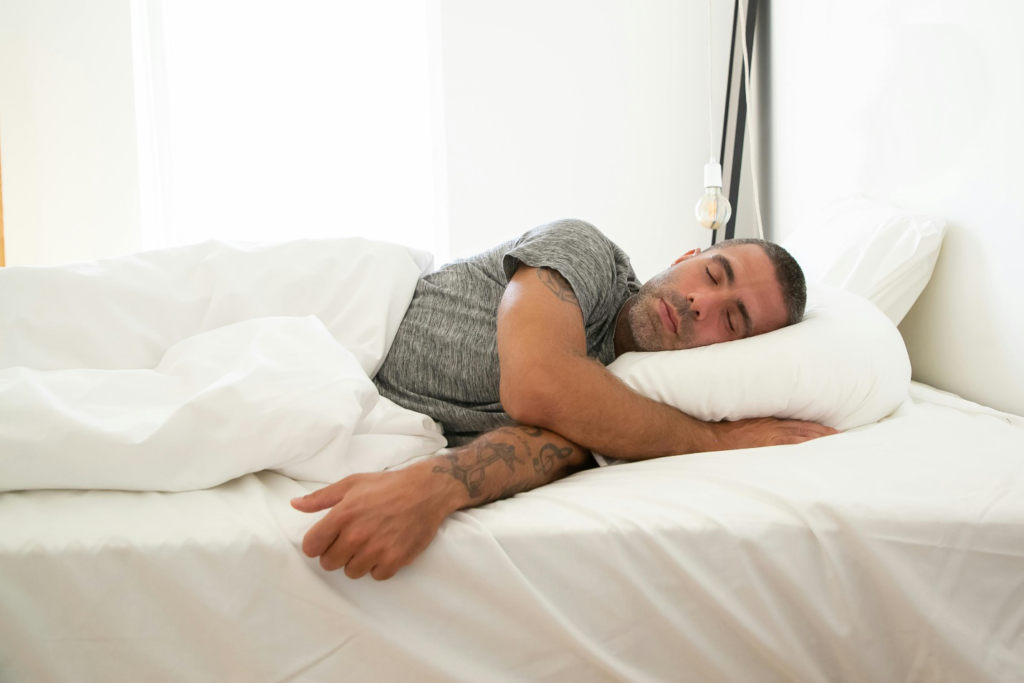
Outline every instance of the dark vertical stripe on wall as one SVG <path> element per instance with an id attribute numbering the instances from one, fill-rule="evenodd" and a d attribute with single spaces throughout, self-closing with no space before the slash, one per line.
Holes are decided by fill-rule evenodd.
<path id="1" fill-rule="evenodd" d="M 726 82 L 727 86 L 725 99 L 720 151 L 718 159 L 719 163 L 723 162 L 726 151 L 726 141 L 728 129 L 729 115 L 729 108 L 732 89 L 731 85 L 733 73 L 735 52 L 736 52 L 736 30 L 738 19 L 738 6 L 739 0 L 736 0 L 734 7 L 734 14 L 732 28 L 732 33 L 730 47 L 730 56 Z"/>
<path id="2" fill-rule="evenodd" d="M 736 0 L 734 4 L 734 11 L 731 35 L 729 64 L 727 73 L 725 98 L 723 114 L 723 123 L 722 128 L 720 153 L 717 161 L 722 165 L 726 152 L 726 143 L 729 127 L 729 112 L 730 100 L 732 92 L 732 82 L 736 44 L 737 27 L 738 17 L 738 4 L 740 0 Z M 717 229 L 712 231 L 712 236 L 711 245 L 716 244 L 717 234 Z M 709 35 L 708 40 L 712 41 L 712 36 Z M 710 101 L 708 107 L 712 106 Z"/>
<path id="3" fill-rule="evenodd" d="M 735 143 L 733 147 L 733 162 L 730 171 L 729 199 L 733 212 L 726 226 L 725 239 L 732 239 L 735 235 L 735 225 L 738 213 L 738 201 L 747 109 L 746 78 L 746 68 L 742 61 L 742 52 L 739 65 L 741 70 L 737 111 L 735 126 Z M 758 0 L 749 0 L 746 7 L 746 25 L 744 33 L 744 39 L 746 43 L 749 63 L 752 70 L 754 57 L 753 48 Z"/>
<path id="4" fill-rule="evenodd" d="M 738 88 L 736 95 L 736 115 L 732 127 L 732 158 L 728 168 L 728 199 L 733 210 L 730 218 L 725 227 L 725 239 L 732 239 L 735 235 L 735 226 L 738 213 L 738 204 L 747 109 L 746 92 L 746 69 L 743 61 L 742 50 L 737 43 L 739 15 L 739 3 L 745 0 L 736 0 L 734 5 L 729 64 L 726 82 L 726 90 L 719 162 L 725 168 L 725 158 L 730 131 L 729 112 L 732 101 L 734 88 Z M 746 43 L 751 69 L 753 65 L 753 46 L 756 27 L 756 17 L 758 0 L 746 0 L 746 24 L 743 37 Z M 740 78 L 734 80 L 734 69 L 738 64 L 740 71 Z M 712 233 L 711 245 L 716 244 L 718 231 Z"/>

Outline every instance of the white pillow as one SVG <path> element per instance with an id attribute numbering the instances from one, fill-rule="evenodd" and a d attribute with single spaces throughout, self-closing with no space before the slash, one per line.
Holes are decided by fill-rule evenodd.
<path id="1" fill-rule="evenodd" d="M 809 285 L 808 302 L 804 319 L 800 323 L 759 336 L 687 350 L 623 354 L 607 368 L 640 394 L 670 405 L 691 416 L 708 422 L 770 416 L 812 421 L 842 430 L 876 422 L 896 409 L 906 397 L 910 384 L 911 366 L 903 340 L 895 325 L 871 303 L 857 295 L 821 285 Z"/>
<path id="2" fill-rule="evenodd" d="M 897 325 L 905 316 L 931 277 L 945 231 L 945 223 L 937 218 L 916 214 L 860 196 L 853 196 L 830 203 L 782 243 L 801 265 L 809 283 L 829 285 L 859 294 L 873 302 Z"/>

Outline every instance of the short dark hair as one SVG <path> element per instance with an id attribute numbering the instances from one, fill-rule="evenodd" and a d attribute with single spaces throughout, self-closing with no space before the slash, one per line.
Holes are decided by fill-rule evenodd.
<path id="1" fill-rule="evenodd" d="M 774 243 L 755 238 L 736 238 L 722 241 L 708 248 L 704 253 L 717 249 L 745 244 L 754 244 L 761 247 L 774 266 L 776 278 L 781 288 L 783 299 L 787 309 L 787 326 L 802 321 L 806 305 L 807 293 L 805 277 L 801 268 L 792 255 L 782 247 Z"/>

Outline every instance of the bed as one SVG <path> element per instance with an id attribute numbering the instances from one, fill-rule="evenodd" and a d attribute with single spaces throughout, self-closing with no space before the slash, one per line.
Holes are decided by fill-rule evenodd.
<path id="1" fill-rule="evenodd" d="M 32 491 L 0 495 L 0 679 L 7 681 L 260 681 L 317 680 L 382 681 L 752 681 L 1017 680 L 1024 668 L 1024 421 L 916 383 L 901 408 L 879 423 L 797 446 L 683 456 L 584 471 L 542 489 L 452 516 L 423 556 L 387 583 L 324 572 L 298 549 L 309 520 L 289 507 L 288 499 L 316 487 L 269 472 L 247 475 L 208 490 L 174 493 L 95 491 Z"/>
<path id="2" fill-rule="evenodd" d="M 827 389 L 845 412 L 842 418 L 824 410 L 822 419 L 856 419 L 842 434 L 790 446 L 680 456 L 590 469 L 536 490 L 448 517 L 427 552 L 386 582 L 326 571 L 300 551 L 301 538 L 317 517 L 294 511 L 288 501 L 352 471 L 375 471 L 434 451 L 443 440 L 424 415 L 378 414 L 362 399 L 352 404 L 352 423 L 339 431 L 328 416 L 305 429 L 260 418 L 261 402 L 246 416 L 220 402 L 177 404 L 166 389 L 203 373 L 157 376 L 131 368 L 162 368 L 170 352 L 201 341 L 237 365 L 212 365 L 205 351 L 189 369 L 215 369 L 185 393 L 208 396 L 207 387 L 273 389 L 270 380 L 320 374 L 329 361 L 362 382 L 378 367 L 430 255 L 366 243 L 300 242 L 242 249 L 211 243 L 68 267 L 0 272 L 0 404 L 0 542 L 0 680 L 7 681 L 972 681 L 1024 680 L 1024 420 L 909 380 L 911 365 L 895 327 L 932 275 L 942 227 L 864 203 L 842 206 L 843 235 L 864 225 L 867 237 L 825 259 L 817 246 L 814 277 L 859 294 L 859 328 L 879 318 L 898 348 L 890 364 L 876 362 L 881 346 L 838 328 L 843 344 L 793 336 L 828 327 L 820 309 L 799 325 L 753 339 L 684 352 L 729 391 L 695 400 L 716 411 L 702 419 L 736 419 L 737 396 L 776 400 L 783 377 L 757 378 L 756 363 L 721 383 L 724 349 L 757 348 L 749 358 L 793 356 L 796 403 L 819 411 Z M 137 422 L 93 395 L 91 421 L 61 424 L 75 402 L 51 400 L 62 391 L 74 398 L 81 386 L 46 382 L 59 378 L 100 378 L 115 400 L 122 388 L 170 415 L 188 414 L 162 445 L 138 438 Z M 271 442 L 283 449 L 346 453 L 345 472 L 305 462 L 248 461 L 249 451 Z M 630 354 L 633 374 L 619 377 L 652 397 L 672 382 L 659 365 L 669 354 Z M 115 441 L 129 455 L 156 454 L 113 483 L 87 479 Z M 251 362 L 223 340 L 257 331 L 276 343 L 256 347 Z M 200 466 L 162 493 L 146 489 L 177 469 L 174 457 Z M 884 385 L 898 389 L 893 405 L 875 402 L 873 418 L 862 412 Z M 23 400 L 39 398 L 39 420 L 29 411 L 13 425 Z M 405 283 L 384 297 L 378 282 Z M 12 390 L 11 377 L 36 379 Z M 748 374 L 760 388 L 736 386 Z M 253 429 L 269 429 L 268 438 L 252 439 Z M 379 451 L 395 442 L 386 464 Z M 692 384 L 699 368 L 683 367 Z M 73 322 L 76 344 L 64 343 Z M 174 442 L 196 447 L 176 454 Z"/>

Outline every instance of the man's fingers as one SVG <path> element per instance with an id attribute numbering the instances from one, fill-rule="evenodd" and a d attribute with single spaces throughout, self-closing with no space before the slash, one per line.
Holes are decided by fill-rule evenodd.
<path id="1" fill-rule="evenodd" d="M 792 421 L 795 423 L 806 429 L 829 434 L 838 432 L 835 429 L 815 422 L 803 421 Z"/>
<path id="2" fill-rule="evenodd" d="M 786 437 L 783 439 L 782 443 L 787 444 L 795 444 L 839 433 L 838 430 L 813 423 L 801 423 L 797 426 L 793 426 Z"/>
<path id="3" fill-rule="evenodd" d="M 332 507 L 341 501 L 347 491 L 351 486 L 353 477 L 349 476 L 336 482 L 304 496 L 291 499 L 291 505 L 296 509 L 303 512 L 317 512 Z"/>
<path id="4" fill-rule="evenodd" d="M 749 448 L 802 443 L 809 440 L 841 433 L 837 430 L 814 422 L 807 421 L 772 418 L 748 418 L 742 420 L 714 423 L 720 439 L 717 444 L 721 450 Z"/>
<path id="5" fill-rule="evenodd" d="M 327 571 L 334 571 L 341 568 L 352 561 L 353 551 L 340 540 L 336 540 L 327 551 L 320 556 L 320 564 L 323 569 Z"/>
<path id="6" fill-rule="evenodd" d="M 807 439 L 813 439 L 829 435 L 830 433 L 821 429 L 814 429 L 800 428 L 796 430 L 796 434 Z"/>
<path id="7" fill-rule="evenodd" d="M 787 427 L 793 430 L 798 434 L 811 436 L 815 438 L 819 436 L 825 436 L 840 433 L 836 429 L 812 422 L 803 421 L 789 420 L 782 423 Z"/>
<path id="8" fill-rule="evenodd" d="M 364 551 L 358 553 L 350 560 L 345 564 L 344 569 L 345 575 L 352 579 L 357 579 L 367 574 L 376 563 L 375 558 L 372 554 Z"/>
<path id="9" fill-rule="evenodd" d="M 400 567 L 399 565 L 391 565 L 379 564 L 374 566 L 370 573 L 373 579 L 380 581 L 386 580 L 392 578 L 397 572 Z"/>
<path id="10" fill-rule="evenodd" d="M 333 528 L 325 524 L 326 518 L 319 522 L 305 534 L 303 541 L 302 550 L 306 556 L 311 558 L 323 555 L 327 550 L 336 540 L 339 532 L 337 528 Z"/>
<path id="11" fill-rule="evenodd" d="M 333 544 L 336 544 L 343 531 L 346 521 L 346 512 L 337 507 L 332 510 L 318 522 L 305 534 L 302 546 L 303 553 L 310 557 L 322 556 Z"/>
<path id="12" fill-rule="evenodd" d="M 320 511 L 334 506 L 343 498 L 345 488 L 339 486 L 345 480 L 328 486 L 301 497 L 294 498 L 290 501 L 292 506 L 299 511 L 310 513 Z"/>
<path id="13" fill-rule="evenodd" d="M 753 421 L 749 424 L 753 427 L 763 429 L 762 433 L 766 440 L 752 445 L 792 445 L 840 433 L 838 430 L 813 422 L 797 420 L 781 420 L 770 419 L 763 421 Z"/>

